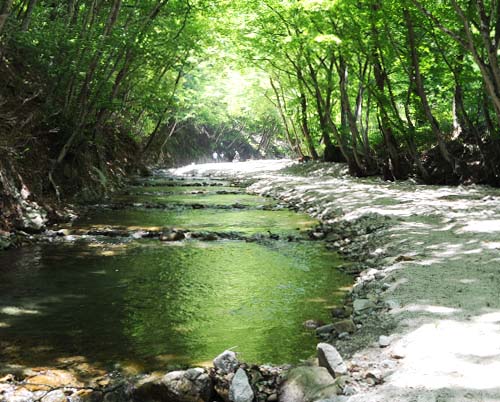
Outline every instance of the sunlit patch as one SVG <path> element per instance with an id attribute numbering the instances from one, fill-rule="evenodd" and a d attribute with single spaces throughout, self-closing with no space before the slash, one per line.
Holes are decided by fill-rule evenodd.
<path id="1" fill-rule="evenodd" d="M 204 368 L 209 368 L 213 366 L 213 362 L 211 360 L 207 360 L 205 361 L 199 361 L 194 363 L 194 366 Z"/>
<path id="2" fill-rule="evenodd" d="M 44 345 L 40 345 L 38 346 L 32 347 L 30 350 L 34 353 L 41 353 L 48 352 L 52 350 L 53 350 L 53 348 L 52 346 Z"/>
<path id="3" fill-rule="evenodd" d="M 497 325 L 489 322 L 463 322 L 448 320 L 439 320 L 434 323 L 426 324 L 408 334 L 400 345 L 404 351 L 405 358 L 402 362 L 402 366 L 392 375 L 390 381 L 392 386 L 404 388 L 413 387 L 421 387 L 425 389 L 464 389 L 475 390 L 498 389 L 498 373 L 500 369 L 500 362 L 497 358 L 500 348 Z"/>
<path id="4" fill-rule="evenodd" d="M 178 325 L 172 328 L 175 332 L 176 332 L 180 334 L 188 334 L 192 332 L 194 330 L 190 327 L 185 325 Z"/>
<path id="5" fill-rule="evenodd" d="M 70 356 L 60 357 L 55 360 L 59 363 L 66 364 L 70 364 L 86 362 L 88 360 L 83 356 L 78 355 L 76 356 Z"/>
<path id="6" fill-rule="evenodd" d="M 311 299 L 306 299 L 307 302 L 318 303 L 325 303 L 328 301 L 324 298 L 309 298 Z"/>
<path id="7" fill-rule="evenodd" d="M 500 249 L 500 242 L 483 242 L 482 245 L 488 249 L 492 250 L 496 249 Z"/>
<path id="8" fill-rule="evenodd" d="M 461 229 L 461 232 L 465 232 L 488 233 L 494 233 L 500 231 L 500 220 L 496 220 L 483 220 L 473 221 L 469 223 Z"/>
<path id="9" fill-rule="evenodd" d="M 479 249 L 468 250 L 463 252 L 463 254 L 479 254 L 483 252 L 483 250 L 479 248 Z"/>
<path id="10" fill-rule="evenodd" d="M 465 284 L 469 284 L 477 282 L 477 279 L 462 279 L 460 280 L 459 281 L 459 282 Z"/>
<path id="11" fill-rule="evenodd" d="M 114 250 L 104 250 L 98 253 L 98 254 L 102 256 L 115 256 L 121 253 L 120 251 Z"/>
<path id="12" fill-rule="evenodd" d="M 492 312 L 494 313 L 490 313 L 484 314 L 475 318 L 474 321 L 482 323 L 499 323 L 500 321 L 500 312 Z"/>
<path id="13" fill-rule="evenodd" d="M 173 362 L 177 362 L 180 360 L 181 360 L 186 357 L 174 354 L 162 354 L 161 355 L 157 355 L 154 359 L 159 362 L 164 363 Z"/>
<path id="14" fill-rule="evenodd" d="M 410 304 L 404 308 L 404 310 L 414 312 L 427 312 L 435 314 L 449 315 L 460 311 L 460 309 L 453 308 L 449 307 L 441 306 L 428 305 Z"/>
<path id="15" fill-rule="evenodd" d="M 39 311 L 30 309 L 21 308 L 13 306 L 7 306 L 9 307 L 4 307 L 0 309 L 0 313 L 13 316 L 28 315 L 40 314 L 39 313 Z"/>
<path id="16" fill-rule="evenodd" d="M 11 327 L 11 325 L 5 322 L 0 322 L 0 328 L 6 328 Z"/>
<path id="17" fill-rule="evenodd" d="M 144 366 L 136 362 L 128 361 L 126 361 L 121 363 L 121 371 L 124 374 L 129 376 L 136 375 L 143 373 L 145 368 Z"/>

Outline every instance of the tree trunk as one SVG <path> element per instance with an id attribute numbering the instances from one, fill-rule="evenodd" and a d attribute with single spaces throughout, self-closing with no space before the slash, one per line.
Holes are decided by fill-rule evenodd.
<path id="1" fill-rule="evenodd" d="M 23 31 L 27 31 L 29 28 L 29 26 L 31 19 L 32 14 L 37 3 L 37 0 L 30 0 L 26 11 L 24 15 L 22 24 L 21 29 Z"/>
<path id="2" fill-rule="evenodd" d="M 272 78 L 270 78 L 270 83 L 272 88 L 275 95 L 276 103 L 277 108 L 283 123 L 283 127 L 284 127 L 287 140 L 292 151 L 293 152 L 300 154 L 297 150 L 295 146 L 294 141 L 292 141 L 292 137 L 290 131 L 286 114 L 285 113 L 281 98 L 278 90 Z"/>
<path id="3" fill-rule="evenodd" d="M 303 84 L 304 78 L 302 72 L 299 68 L 296 68 L 297 79 L 299 86 L 300 108 L 300 113 L 301 129 L 311 156 L 314 160 L 318 160 L 318 154 L 314 146 L 310 132 L 308 123 L 307 108 L 307 99 L 306 95 L 304 91 Z"/>
<path id="4" fill-rule="evenodd" d="M 421 102 L 426 118 L 431 126 L 432 131 L 436 137 L 441 154 L 445 160 L 451 167 L 455 173 L 456 168 L 454 159 L 447 149 L 440 127 L 431 110 L 426 94 L 422 77 L 420 71 L 419 58 L 418 53 L 416 48 L 415 37 L 411 16 L 408 10 L 404 8 L 403 13 L 406 21 L 408 32 L 408 38 L 411 55 L 411 59 L 414 75 L 414 80 L 417 92 Z"/>
<path id="5" fill-rule="evenodd" d="M 6 22 L 10 14 L 12 7 L 13 0 L 4 0 L 4 1 L 1 8 L 0 9 L 0 35 L 1 35 Z"/>

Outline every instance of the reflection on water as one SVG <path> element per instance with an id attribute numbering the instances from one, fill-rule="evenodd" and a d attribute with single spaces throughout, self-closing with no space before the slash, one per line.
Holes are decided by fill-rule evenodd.
<path id="1" fill-rule="evenodd" d="M 301 324 L 309 318 L 328 320 L 328 307 L 339 302 L 342 293 L 337 290 L 350 284 L 350 278 L 336 271 L 337 259 L 319 243 L 310 242 L 294 243 L 278 241 L 263 244 L 235 241 L 162 243 L 156 240 L 107 239 L 98 242 L 80 241 L 73 244 L 41 245 L 0 254 L 0 360 L 33 365 L 51 364 L 66 356 L 83 356 L 90 361 L 109 367 L 116 363 L 133 362 L 146 369 L 163 368 L 170 364 L 191 364 L 209 360 L 226 348 L 235 347 L 245 361 L 260 363 L 296 362 L 313 354 L 315 339 Z M 286 211 L 240 211 L 188 210 L 184 212 L 128 210 L 97 212 L 89 224 L 147 225 L 151 224 L 245 231 L 253 233 L 271 230 L 291 231 L 312 225 L 311 219 Z"/>

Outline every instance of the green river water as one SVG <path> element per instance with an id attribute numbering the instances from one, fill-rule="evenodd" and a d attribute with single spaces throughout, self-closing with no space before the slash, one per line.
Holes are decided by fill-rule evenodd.
<path id="1" fill-rule="evenodd" d="M 210 360 L 227 348 L 234 348 L 244 361 L 255 363 L 293 363 L 313 355 L 316 341 L 314 334 L 302 325 L 308 319 L 329 321 L 329 308 L 339 303 L 352 279 L 336 270 L 340 260 L 320 242 L 275 240 L 251 242 L 233 240 L 161 242 L 157 239 L 138 239 L 127 237 L 74 236 L 68 239 L 0 253 L 0 363 L 27 366 L 56 364 L 62 360 L 77 356 L 92 364 L 109 369 L 118 365 L 135 365 L 142 370 L 199 364 Z M 211 186 L 190 186 L 188 181 L 173 181 L 156 177 L 130 188 L 115 200 L 140 203 L 150 201 L 178 204 L 178 210 L 148 209 L 137 206 L 123 209 L 98 209 L 73 224 L 77 229 L 118 227 L 132 229 L 182 228 L 188 230 L 226 232 L 233 231 L 248 235 L 274 233 L 284 239 L 288 235 L 299 236 L 317 223 L 307 216 L 287 210 L 263 210 L 259 208 L 275 204 L 272 200 L 244 194 L 219 194 L 220 191 L 239 191 L 223 182 L 210 182 Z M 245 209 L 222 209 L 213 206 L 236 204 L 247 205 Z M 203 210 L 179 206 L 193 202 L 207 205 Z"/>

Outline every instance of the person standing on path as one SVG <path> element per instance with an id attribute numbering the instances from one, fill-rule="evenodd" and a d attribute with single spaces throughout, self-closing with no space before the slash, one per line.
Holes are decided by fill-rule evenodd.
<path id="1" fill-rule="evenodd" d="M 212 156 L 215 163 L 219 162 L 218 161 L 218 153 L 215 151 L 214 151 Z"/>

